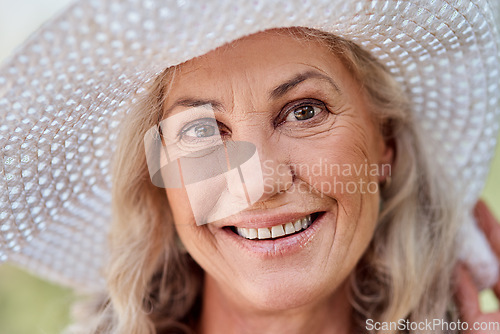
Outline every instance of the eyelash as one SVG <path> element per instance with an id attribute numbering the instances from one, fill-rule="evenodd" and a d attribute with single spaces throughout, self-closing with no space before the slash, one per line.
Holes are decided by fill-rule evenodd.
<path id="1" fill-rule="evenodd" d="M 319 100 L 315 99 L 302 99 L 297 101 L 293 101 L 287 104 L 282 108 L 277 122 L 275 122 L 275 127 L 279 126 L 286 122 L 287 116 L 295 110 L 301 107 L 309 106 L 318 107 L 322 109 L 320 113 L 324 111 L 331 113 L 325 103 Z M 316 121 L 314 118 L 317 118 L 318 113 L 310 119 L 300 121 L 298 120 L 296 121 L 305 124 Z"/>

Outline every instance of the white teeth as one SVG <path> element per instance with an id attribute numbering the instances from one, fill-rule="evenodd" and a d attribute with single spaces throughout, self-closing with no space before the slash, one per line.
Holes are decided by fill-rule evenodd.
<path id="1" fill-rule="evenodd" d="M 275 238 L 285 235 L 285 231 L 284 230 L 283 225 L 278 225 L 276 226 L 271 227 L 272 237 Z"/>
<path id="2" fill-rule="evenodd" d="M 245 238 L 250 239 L 265 239 L 276 238 L 295 233 L 307 228 L 311 225 L 312 219 L 310 215 L 307 216 L 298 220 L 294 222 L 289 222 L 285 224 L 276 225 L 269 228 L 245 228 L 237 227 L 236 230 L 239 235 Z"/>
<path id="3" fill-rule="evenodd" d="M 308 227 L 307 220 L 306 218 L 303 218 L 301 224 L 302 224 L 302 228 L 305 229 Z"/>
<path id="4" fill-rule="evenodd" d="M 291 234 L 295 232 L 295 230 L 294 226 L 292 222 L 290 222 L 285 224 L 285 233 L 288 234 L 286 235 Z"/>
<path id="5" fill-rule="evenodd" d="M 248 238 L 248 229 L 246 228 L 242 228 L 238 227 L 236 228 L 239 235 L 243 237 Z"/>
<path id="6" fill-rule="evenodd" d="M 297 231 L 297 232 L 301 230 L 302 228 L 301 219 L 300 219 L 296 221 L 295 220 L 294 225 L 295 231 Z"/>
<path id="7" fill-rule="evenodd" d="M 269 229 L 270 228 L 259 228 L 258 231 L 258 238 L 261 239 L 266 239 L 271 238 L 271 233 Z"/>
<path id="8" fill-rule="evenodd" d="M 258 238 L 258 234 L 257 229 L 249 228 L 248 231 L 248 237 L 246 238 L 250 239 L 254 239 Z"/>

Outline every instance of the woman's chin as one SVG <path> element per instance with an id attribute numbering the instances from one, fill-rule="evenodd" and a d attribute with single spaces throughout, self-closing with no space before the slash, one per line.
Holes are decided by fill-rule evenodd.
<path id="1" fill-rule="evenodd" d="M 254 309 L 269 312 L 276 312 L 298 308 L 313 302 L 323 294 L 319 291 L 317 291 L 308 284 L 304 284 L 299 282 L 281 282 L 279 283 L 273 282 L 266 286 L 260 286 L 244 292 L 244 296 L 248 303 L 252 305 Z"/>
<path id="2" fill-rule="evenodd" d="M 327 265 L 323 261 L 314 262 L 298 267 L 279 267 L 274 270 L 258 271 L 253 276 L 247 275 L 239 280 L 239 285 L 237 294 L 241 300 L 244 300 L 256 310 L 264 310 L 269 312 L 276 311 L 284 311 L 303 307 L 307 305 L 313 305 L 335 294 L 342 287 L 348 276 L 347 268 L 338 267 L 333 264 Z"/>

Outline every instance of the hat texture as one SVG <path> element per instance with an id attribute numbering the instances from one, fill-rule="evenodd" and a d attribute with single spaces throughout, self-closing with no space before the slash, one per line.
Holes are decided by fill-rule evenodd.
<path id="1" fill-rule="evenodd" d="M 463 194 L 463 206 L 471 208 L 481 191 L 495 147 L 499 116 L 499 39 L 495 19 L 499 9 L 485 0 L 349 0 L 208 0 L 79 0 L 32 35 L 0 68 L 0 260 L 13 262 L 53 281 L 88 291 L 103 289 L 104 284 L 102 272 L 107 256 L 107 233 L 111 218 L 111 177 L 110 164 L 120 123 L 135 95 L 163 69 L 201 55 L 235 39 L 270 28 L 301 26 L 327 31 L 355 42 L 370 52 L 387 67 L 409 96 L 415 117 L 429 145 L 431 155 L 455 181 L 456 192 Z M 471 261 L 492 260 L 485 243 L 474 248 L 487 255 L 473 255 Z"/>

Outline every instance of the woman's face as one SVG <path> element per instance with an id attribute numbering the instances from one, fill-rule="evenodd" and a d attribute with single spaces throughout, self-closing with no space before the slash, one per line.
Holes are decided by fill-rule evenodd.
<path id="1" fill-rule="evenodd" d="M 225 297 L 240 305 L 261 310 L 288 309 L 323 299 L 338 290 L 351 272 L 371 240 L 379 212 L 378 184 L 382 181 L 392 158 L 392 150 L 386 145 L 358 83 L 335 55 L 319 41 L 299 39 L 285 32 L 269 31 L 244 38 L 181 65 L 164 104 L 167 118 L 209 101 L 216 118 L 222 140 L 250 142 L 257 148 L 262 173 L 263 195 L 253 204 L 240 212 L 204 225 L 197 225 L 185 187 L 166 190 L 178 233 L 188 252 L 205 271 L 213 289 Z M 207 138 L 215 134 L 209 123 L 191 130 L 191 137 Z M 218 197 L 209 190 L 204 193 L 208 202 Z M 313 223 L 306 228 L 301 226 L 309 220 Z"/>

